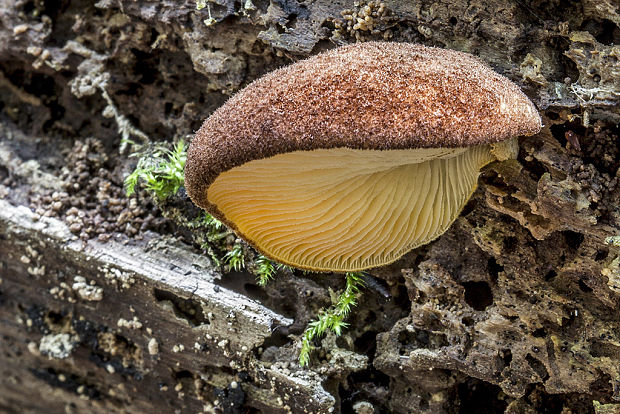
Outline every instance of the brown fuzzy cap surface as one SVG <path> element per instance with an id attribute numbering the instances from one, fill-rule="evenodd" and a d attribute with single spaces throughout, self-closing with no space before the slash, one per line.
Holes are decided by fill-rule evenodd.
<path id="1" fill-rule="evenodd" d="M 189 149 L 184 183 L 192 200 L 235 228 L 207 199 L 206 191 L 219 174 L 247 162 L 293 151 L 336 148 L 371 149 L 376 150 L 445 147 L 462 147 L 501 141 L 510 137 L 537 133 L 541 127 L 541 119 L 533 104 L 513 82 L 495 72 L 479 59 L 466 53 L 405 43 L 369 42 L 340 47 L 274 71 L 253 82 L 230 99 L 207 119 L 197 133 Z"/>

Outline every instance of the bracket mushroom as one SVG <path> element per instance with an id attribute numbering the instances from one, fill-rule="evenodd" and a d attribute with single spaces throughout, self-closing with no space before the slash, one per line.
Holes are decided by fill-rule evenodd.
<path id="1" fill-rule="evenodd" d="M 366 42 L 337 48 L 269 73 L 237 93 L 205 121 L 189 148 L 184 180 L 191 200 L 224 222 L 265 255 L 285 264 L 317 271 L 355 271 L 392 263 L 410 250 L 438 238 L 452 224 L 476 188 L 480 169 L 490 162 L 516 157 L 518 150 L 516 136 L 537 134 L 542 120 L 533 104 L 513 82 L 498 74 L 472 54 L 405 43 Z"/>

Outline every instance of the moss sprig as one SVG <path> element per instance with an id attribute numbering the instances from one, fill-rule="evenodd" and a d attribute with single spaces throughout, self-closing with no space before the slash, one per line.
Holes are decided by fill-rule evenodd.
<path id="1" fill-rule="evenodd" d="M 365 285 L 363 273 L 359 272 L 350 272 L 345 274 L 346 280 L 345 289 L 339 296 L 335 305 L 327 309 L 321 310 L 316 320 L 309 323 L 302 336 L 302 344 L 299 359 L 300 366 L 308 366 L 311 352 L 314 348 L 312 342 L 316 339 L 322 337 L 327 330 L 333 331 L 338 337 L 342 334 L 342 330 L 349 325 L 345 320 L 350 313 L 352 308 L 357 305 L 357 299 L 360 292 L 360 288 Z"/>
<path id="2" fill-rule="evenodd" d="M 291 273 L 295 271 L 293 268 L 287 265 L 274 261 L 263 255 L 260 253 L 255 261 L 255 266 L 254 273 L 257 279 L 257 284 L 262 287 L 265 287 L 270 281 L 274 279 L 275 275 L 278 270 L 287 271 Z"/>
<path id="3" fill-rule="evenodd" d="M 256 261 L 256 270 L 257 284 L 262 287 L 266 286 L 269 281 L 273 280 L 278 265 L 267 257 L 263 255 L 259 255 Z"/>
<path id="4" fill-rule="evenodd" d="M 133 195 L 138 185 L 142 186 L 157 198 L 157 200 L 161 201 L 177 193 L 184 183 L 184 170 L 187 157 L 187 149 L 184 140 L 180 140 L 170 149 L 161 145 L 157 146 L 150 150 L 149 156 L 141 156 L 134 171 L 125 178 L 125 187 L 127 196 Z"/>
<path id="5" fill-rule="evenodd" d="M 224 258 L 225 262 L 229 265 L 230 269 L 237 271 L 239 271 L 245 267 L 245 258 L 244 254 L 243 247 L 240 243 L 235 243 L 232 247 L 232 249 L 225 254 Z"/>
<path id="6" fill-rule="evenodd" d="M 197 219 L 187 222 L 186 226 L 192 229 L 199 229 L 206 230 L 206 238 L 207 242 L 216 243 L 222 239 L 232 234 L 232 231 L 225 226 L 222 222 L 205 211 L 202 216 Z"/>

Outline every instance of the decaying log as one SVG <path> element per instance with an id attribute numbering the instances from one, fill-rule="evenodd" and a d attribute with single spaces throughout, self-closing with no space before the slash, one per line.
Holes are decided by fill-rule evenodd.
<path id="1" fill-rule="evenodd" d="M 619 11 L 615 0 L 552 1 L 440 1 L 154 0 L 56 0 L 0 1 L 0 412 L 328 412 L 513 413 L 550 412 L 617 413 L 620 405 L 620 141 Z M 280 271 L 266 288 L 256 286 L 252 250 L 247 249 L 246 271 L 233 271 L 210 260 L 206 246 L 188 236 L 189 230 L 172 224 L 145 194 L 126 197 L 122 181 L 137 165 L 127 142 L 189 141 L 204 119 L 232 94 L 266 72 L 337 45 L 370 40 L 406 41 L 470 52 L 519 85 L 540 110 L 544 126 L 538 135 L 520 138 L 518 159 L 490 165 L 480 174 L 479 187 L 452 227 L 436 241 L 413 251 L 394 264 L 370 271 L 372 278 L 341 337 L 326 336 L 312 355 L 311 368 L 301 369 L 297 362 L 300 335 L 308 322 L 332 302 L 342 286 L 342 277 Z M 177 214 L 177 205 L 163 207 L 168 218 Z"/>
<path id="2" fill-rule="evenodd" d="M 155 241 L 145 248 L 118 243 L 76 240 L 63 223 L 47 218 L 34 219 L 34 214 L 26 207 L 14 207 L 0 199 L 0 266 L 0 327 L 2 363 L 0 406 L 10 412 L 16 407 L 33 412 L 61 412 L 65 410 L 83 412 L 170 412 L 181 409 L 198 412 L 214 403 L 225 411 L 240 409 L 245 403 L 271 412 L 303 411 L 326 412 L 335 403 L 334 398 L 322 388 L 320 377 L 288 375 L 265 366 L 258 357 L 260 348 L 278 325 L 289 325 L 292 321 L 239 294 L 217 285 L 221 275 L 213 269 L 208 259 L 174 246 L 171 242 Z"/>

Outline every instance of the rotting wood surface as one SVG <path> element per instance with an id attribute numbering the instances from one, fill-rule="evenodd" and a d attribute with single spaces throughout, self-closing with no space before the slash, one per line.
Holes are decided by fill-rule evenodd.
<path id="1" fill-rule="evenodd" d="M 195 1 L 0 1 L 0 387 L 1 411 L 108 412 L 242 411 L 447 413 L 462 412 L 617 412 L 620 399 L 620 247 L 620 191 L 619 94 L 618 51 L 620 17 L 614 0 L 535 2 L 465 1 L 214 1 L 197 11 Z M 519 159 L 485 168 L 475 194 L 451 229 L 431 245 L 415 250 L 393 265 L 373 270 L 377 285 L 367 289 L 342 338 L 326 337 L 307 371 L 296 364 L 300 332 L 342 285 L 338 277 L 281 273 L 263 290 L 248 272 L 219 273 L 195 248 L 182 243 L 187 233 L 172 224 L 144 197 L 125 198 L 121 182 L 135 161 L 119 153 L 120 135 L 139 140 L 143 134 L 156 141 L 190 137 L 204 119 L 231 94 L 265 72 L 333 46 L 363 40 L 410 41 L 473 53 L 518 84 L 540 109 L 545 128 L 537 136 L 521 139 Z"/>
<path id="2" fill-rule="evenodd" d="M 223 409 L 240 409 L 246 404 L 274 412 L 304 410 L 326 412 L 334 403 L 333 397 L 321 388 L 320 377 L 288 375 L 273 371 L 256 359 L 257 351 L 278 325 L 290 325 L 291 320 L 215 283 L 220 276 L 205 258 L 165 243 L 146 249 L 120 244 L 76 241 L 65 225 L 54 219 L 43 218 L 35 220 L 30 210 L 0 201 L 0 205 L 2 305 L 0 309 L 2 363 L 0 406 L 9 411 L 18 407 L 25 412 L 60 412 L 73 408 L 80 412 L 150 412 L 157 406 L 165 413 L 180 409 L 196 412 L 212 407 L 214 398 Z"/>

